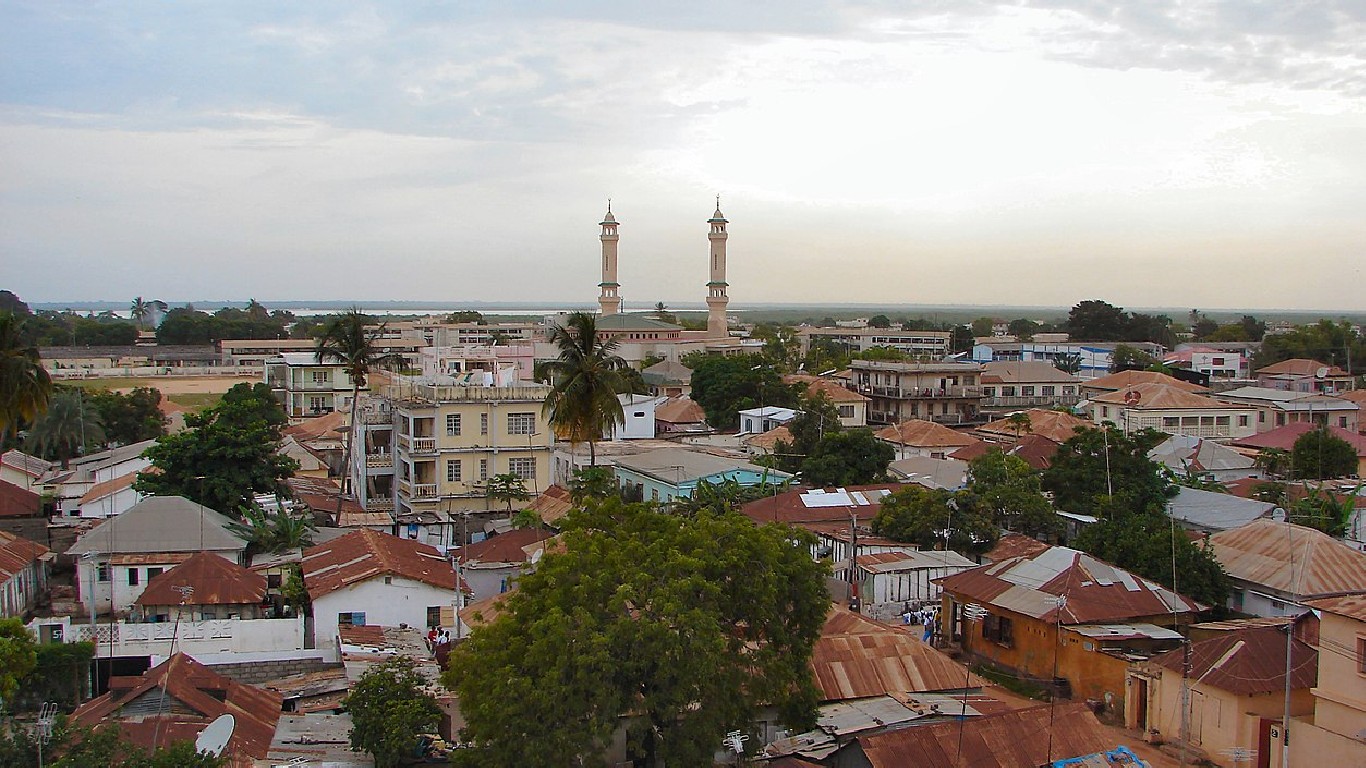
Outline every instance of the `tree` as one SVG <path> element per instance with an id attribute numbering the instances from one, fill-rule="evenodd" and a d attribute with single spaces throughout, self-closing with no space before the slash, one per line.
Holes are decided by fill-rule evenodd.
<path id="1" fill-rule="evenodd" d="M 837 408 L 826 394 L 818 390 L 814 395 L 804 396 L 800 402 L 800 412 L 785 425 L 792 436 L 791 442 L 780 440 L 776 443 L 773 454 L 764 458 L 769 460 L 766 465 L 789 472 L 797 472 L 806 458 L 814 454 L 817 445 L 827 435 L 842 431 Z"/>
<path id="2" fill-rule="evenodd" d="M 1295 440 L 1291 453 L 1291 465 L 1295 479 L 1332 479 L 1356 474 L 1359 465 L 1356 449 L 1352 444 L 1336 436 L 1324 426 L 1305 433 Z"/>
<path id="3" fill-rule="evenodd" d="M 801 464 L 801 473 L 804 480 L 813 486 L 842 486 L 866 484 L 880 481 L 885 478 L 887 466 L 895 456 L 895 450 L 889 444 L 877 439 L 869 429 L 855 429 L 825 435 Z"/>
<path id="4" fill-rule="evenodd" d="M 506 503 L 509 514 L 513 512 L 513 501 L 527 501 L 531 498 L 521 477 L 514 473 L 500 473 L 487 478 L 485 490 L 487 497 L 502 503 Z"/>
<path id="5" fill-rule="evenodd" d="M 749 502 L 762 498 L 773 496 L 786 490 L 790 483 L 772 483 L 765 479 L 759 483 L 749 486 L 742 485 L 733 477 L 713 484 L 705 479 L 700 481 L 689 496 L 675 499 L 671 511 L 677 514 L 692 515 L 705 511 L 715 514 L 738 511 L 740 507 Z"/>
<path id="6" fill-rule="evenodd" d="M 227 764 L 227 759 L 196 751 L 193 741 L 180 741 L 151 751 L 123 738 L 118 728 L 108 726 L 92 729 L 70 723 L 65 717 L 59 716 L 54 724 L 51 737 L 42 748 L 47 764 L 53 768 L 159 768 L 221 768 Z M 33 733 L 23 728 L 11 728 L 6 736 L 0 737 L 0 768 L 27 768 L 38 764 L 39 744 Z"/>
<path id="7" fill-rule="evenodd" d="M 994 319 L 990 317 L 979 317 L 970 323 L 970 328 L 973 336 L 977 338 L 993 336 Z"/>
<path id="8" fill-rule="evenodd" d="M 673 324 L 677 324 L 677 317 L 672 313 L 667 311 L 667 306 L 661 301 L 656 303 L 654 308 L 655 312 L 655 318 L 662 322 Z"/>
<path id="9" fill-rule="evenodd" d="M 598 765 L 614 731 L 626 717 L 629 753 L 645 765 L 708 765 L 728 730 L 750 731 L 761 707 L 774 706 L 786 726 L 800 731 L 812 725 L 817 697 L 808 665 L 830 603 L 824 585 L 826 566 L 810 558 L 811 534 L 774 524 L 758 527 L 742 515 L 702 513 L 692 517 L 659 514 L 652 506 L 609 500 L 571 511 L 563 521 L 562 550 L 548 553 L 504 600 L 500 614 L 455 648 L 444 681 L 457 692 L 466 724 L 461 737 L 472 745 L 453 755 L 457 765 L 538 767 Z"/>
<path id="10" fill-rule="evenodd" d="M 1034 333 L 1038 332 L 1041 327 L 1039 323 L 1026 319 L 1022 318 L 1011 321 L 1008 326 L 1009 333 L 1017 338 L 1021 341 L 1029 341 Z"/>
<path id="11" fill-rule="evenodd" d="M 251 504 L 256 493 L 289 494 L 283 482 L 297 469 L 297 463 L 279 453 L 281 427 L 286 420 L 283 410 L 267 385 L 241 383 L 231 388 L 217 406 L 200 413 L 186 415 L 187 430 L 163 437 L 145 453 L 157 471 L 141 473 L 133 485 L 137 491 L 153 495 L 179 495 L 218 511 L 234 515 Z"/>
<path id="12" fill-rule="evenodd" d="M 0 442 L 16 431 L 19 425 L 30 422 L 46 409 L 53 389 L 51 380 L 41 361 L 37 347 L 25 339 L 25 320 L 9 311 L 0 311 Z"/>
<path id="13" fill-rule="evenodd" d="M 1337 366 L 1353 373 L 1360 373 L 1366 363 L 1366 337 L 1358 333 L 1352 325 L 1345 321 L 1335 323 L 1328 320 L 1322 320 L 1315 324 L 1298 327 L 1289 332 L 1265 336 L 1258 352 L 1254 355 L 1253 368 L 1261 368 L 1290 358 L 1304 358 L 1316 360 L 1327 366 Z"/>
<path id="14" fill-rule="evenodd" d="M 946 549 L 973 556 L 989 551 L 999 538 L 999 530 L 989 514 L 970 493 L 927 488 L 911 484 L 884 497 L 871 526 L 874 533 L 897 541 L 915 543 L 923 550 Z"/>
<path id="15" fill-rule="evenodd" d="M 1015 442 L 1018 443 L 1022 435 L 1032 431 L 1032 426 L 1031 419 L 1028 412 L 1021 411 L 1012 413 L 1006 419 L 1008 426 L 1015 436 Z"/>
<path id="16" fill-rule="evenodd" d="M 303 579 L 300 563 L 291 563 L 286 566 L 287 573 L 281 588 L 281 597 L 286 605 L 292 608 L 296 615 L 306 615 L 311 604 L 311 600 Z"/>
<path id="17" fill-rule="evenodd" d="M 1248 335 L 1247 330 L 1241 323 L 1230 323 L 1220 326 L 1207 336 L 1205 340 L 1216 342 L 1234 342 L 1251 341 Z"/>
<path id="18" fill-rule="evenodd" d="M 311 546 L 317 529 L 311 515 L 297 515 L 280 506 L 273 511 L 268 511 L 253 502 L 242 509 L 243 521 L 235 521 L 229 525 L 235 533 L 248 542 L 248 549 L 253 553 L 279 553 Z"/>
<path id="19" fill-rule="evenodd" d="M 138 295 L 132 302 L 130 308 L 130 314 L 140 330 L 145 329 L 146 323 L 151 314 L 152 309 L 151 305 Z"/>
<path id="20" fill-rule="evenodd" d="M 886 314 L 877 314 L 868 320 L 868 325 L 873 328 L 883 329 L 891 327 L 892 323 Z"/>
<path id="21" fill-rule="evenodd" d="M 471 310 L 463 310 L 450 313 L 445 317 L 445 322 L 449 324 L 471 323 L 480 324 L 485 324 L 485 319 L 480 312 Z"/>
<path id="22" fill-rule="evenodd" d="M 1130 512 L 1113 510 L 1102 512 L 1103 520 L 1085 527 L 1072 544 L 1075 548 L 1163 585 L 1206 605 L 1222 610 L 1230 588 L 1227 576 L 1207 546 L 1196 544 L 1162 511 Z"/>
<path id="23" fill-rule="evenodd" d="M 544 364 L 544 369 L 552 378 L 552 387 L 543 404 L 543 409 L 558 434 L 568 438 L 571 443 L 589 442 L 590 465 L 596 465 L 596 443 L 607 431 L 624 422 L 623 410 L 617 395 L 621 388 L 621 371 L 628 366 L 616 353 L 618 343 L 616 338 L 605 338 L 599 334 L 594 316 L 584 312 L 575 312 L 570 315 L 565 325 L 555 325 L 550 329 L 549 341 L 557 350 L 559 357 Z"/>
<path id="24" fill-rule="evenodd" d="M 1075 375 L 1081 370 L 1082 362 L 1080 353 L 1067 353 L 1057 356 L 1053 361 L 1054 367 L 1063 372 Z"/>
<path id="25" fill-rule="evenodd" d="M 377 342 L 384 334 L 385 324 L 369 327 L 369 318 L 354 307 L 330 320 L 325 326 L 316 343 L 316 357 L 319 362 L 334 361 L 341 364 L 352 384 L 349 423 L 354 427 L 347 432 L 342 465 L 345 470 L 338 489 L 335 512 L 339 516 L 343 499 L 350 479 L 350 464 L 353 453 L 360 389 L 367 387 L 367 376 L 372 368 L 401 365 L 401 358 L 395 355 L 380 353 Z"/>
<path id="26" fill-rule="evenodd" d="M 1128 370 L 1147 370 L 1160 363 L 1157 359 L 1141 349 L 1124 344 L 1119 344 L 1114 348 L 1111 358 L 1111 371 L 1116 372 Z"/>
<path id="27" fill-rule="evenodd" d="M 1039 474 L 1022 458 L 1005 454 L 998 450 L 991 450 L 971 461 L 969 467 L 969 490 L 977 497 L 980 504 L 998 527 L 1033 537 L 1058 534 L 1061 530 L 1061 522 L 1048 500 L 1043 494 Z"/>
<path id="28" fill-rule="evenodd" d="M 86 452 L 89 448 L 103 444 L 106 438 L 96 408 L 84 396 L 83 392 L 77 389 L 63 389 L 56 393 L 49 402 L 47 410 L 35 420 L 25 439 L 26 445 L 31 445 L 33 453 L 59 461 L 64 468 L 68 466 L 70 459 Z"/>
<path id="29" fill-rule="evenodd" d="M 137 387 L 127 394 L 102 390 L 90 391 L 89 398 L 104 429 L 105 440 L 112 445 L 127 445 L 159 437 L 165 434 L 167 418 L 160 408 L 162 396 L 158 389 L 151 387 Z"/>
<path id="30" fill-rule="evenodd" d="M 1100 300 L 1088 300 L 1077 303 L 1071 310 L 1065 328 L 1071 339 L 1078 341 L 1118 341 L 1124 339 L 1128 320 L 1123 309 Z"/>
<path id="31" fill-rule="evenodd" d="M 1254 459 L 1254 465 L 1270 477 L 1284 477 L 1288 472 L 1291 465 L 1291 453 L 1283 449 L 1275 448 L 1262 448 Z"/>
<path id="32" fill-rule="evenodd" d="M 1211 338 L 1220 329 L 1220 325 L 1216 321 L 1212 320 L 1207 317 L 1202 315 L 1198 321 L 1191 326 L 1191 333 L 1196 340 L 1206 340 Z M 1237 326 L 1241 332 L 1241 326 Z"/>
<path id="33" fill-rule="evenodd" d="M 1321 488 L 1312 488 L 1305 484 L 1305 495 L 1290 506 L 1289 511 L 1291 523 L 1312 527 L 1339 539 L 1347 532 L 1351 516 L 1355 513 L 1357 499 L 1361 492 L 1360 485 L 1350 494 L 1336 495 Z"/>
<path id="34" fill-rule="evenodd" d="M 576 469 L 571 479 L 569 488 L 572 501 L 576 504 L 582 504 L 589 499 L 605 499 L 616 494 L 617 490 L 617 484 L 615 476 L 611 467 L 588 466 Z"/>
<path id="35" fill-rule="evenodd" d="M 440 712 L 435 699 L 426 689 L 426 681 L 416 670 L 415 663 L 409 658 L 397 656 L 371 668 L 359 680 L 343 702 L 353 721 L 350 740 L 351 748 L 368 752 L 374 757 L 377 768 L 389 768 L 399 765 L 403 759 L 413 756 L 420 734 L 433 730 L 440 720 Z"/>
<path id="36" fill-rule="evenodd" d="M 1053 492 L 1055 506 L 1059 509 L 1080 514 L 1097 515 L 1101 513 L 1106 496 L 1112 496 L 1121 508 L 1131 510 L 1164 509 L 1169 489 L 1161 475 L 1159 466 L 1147 456 L 1149 451 L 1169 436 L 1148 429 L 1128 436 L 1112 428 L 1100 429 L 1083 429 L 1062 444 L 1042 476 L 1042 489 Z"/>
<path id="37" fill-rule="evenodd" d="M 683 363 L 693 370 L 691 381 L 691 398 L 703 408 L 711 425 L 718 428 L 736 428 L 739 422 L 739 411 L 764 406 L 794 408 L 798 407 L 798 391 L 802 387 L 784 384 L 775 368 L 747 357 L 728 357 L 708 355 L 695 355 L 687 358 Z"/>
<path id="38" fill-rule="evenodd" d="M 33 636 L 29 632 L 20 618 L 0 618 L 0 703 L 8 703 L 13 699 L 19 688 L 20 684 L 35 668 L 37 657 Z"/>

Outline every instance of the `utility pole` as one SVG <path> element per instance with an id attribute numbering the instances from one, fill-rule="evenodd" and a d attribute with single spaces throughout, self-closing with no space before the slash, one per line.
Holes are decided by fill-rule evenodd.
<path id="1" fill-rule="evenodd" d="M 850 610 L 856 612 L 861 612 L 861 602 L 856 579 L 858 546 L 857 518 L 855 511 L 850 510 L 851 524 L 851 554 L 849 564 L 848 578 L 850 593 Z"/>

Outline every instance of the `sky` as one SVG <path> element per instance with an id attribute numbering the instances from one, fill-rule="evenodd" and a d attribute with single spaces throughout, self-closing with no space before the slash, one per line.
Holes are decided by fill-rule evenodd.
<path id="1" fill-rule="evenodd" d="M 731 307 L 748 302 L 1069 305 L 1092 297 L 1132 306 L 1366 310 L 1366 1 L 1069 0 L 878 2 L 539 2 L 503 0 L 432 3 L 128 2 L 0 0 L 0 285 L 31 301 L 225 298 L 462 301 L 591 302 L 599 292 L 599 226 L 609 198 L 621 228 L 619 280 L 627 309 L 701 304 L 707 278 L 707 222 L 719 196 L 728 225 Z"/>

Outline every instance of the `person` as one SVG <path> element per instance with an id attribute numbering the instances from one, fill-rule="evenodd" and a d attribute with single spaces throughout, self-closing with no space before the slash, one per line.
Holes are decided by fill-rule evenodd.
<path id="1" fill-rule="evenodd" d="M 443 628 L 440 632 L 437 642 L 438 645 L 448 645 L 451 641 L 448 632 Z"/>
<path id="2" fill-rule="evenodd" d="M 912 622 L 912 614 L 908 608 L 902 615 L 903 620 L 903 624 L 909 626 Z"/>
<path id="3" fill-rule="evenodd" d="M 426 637 L 429 650 L 434 650 L 438 636 L 438 628 L 435 626 L 430 627 Z"/>
<path id="4" fill-rule="evenodd" d="M 930 616 L 925 619 L 924 626 L 923 641 L 927 644 L 929 644 L 933 635 L 934 630 L 935 620 L 933 616 Z"/>

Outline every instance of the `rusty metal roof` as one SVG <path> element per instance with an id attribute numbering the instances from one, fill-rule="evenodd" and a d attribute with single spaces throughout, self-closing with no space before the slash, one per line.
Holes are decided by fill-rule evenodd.
<path id="1" fill-rule="evenodd" d="M 466 564 L 483 563 L 495 563 L 518 564 L 527 562 L 528 557 L 523 547 L 551 538 L 553 533 L 540 528 L 520 528 L 501 534 L 489 537 L 479 542 L 464 547 L 457 555 L 460 560 Z"/>
<path id="2" fill-rule="evenodd" d="M 932 768 L 958 766 L 977 768 L 1036 768 L 1056 760 L 1087 755 L 1116 747 L 1115 736 L 1098 721 L 1084 703 L 1058 704 L 1055 708 L 1043 706 L 952 722 L 928 724 L 858 738 L 856 743 L 872 768 Z"/>
<path id="3" fill-rule="evenodd" d="M 982 680 L 902 628 L 884 625 L 835 605 L 831 611 L 813 650 L 811 666 L 823 700 L 843 700 L 895 693 L 928 692 L 983 687 Z"/>
<path id="4" fill-rule="evenodd" d="M 1014 557 L 1035 555 L 1047 550 L 1050 545 L 1028 536 L 1014 532 L 1010 532 L 1001 536 L 994 548 L 983 557 L 990 562 L 997 562 Z"/>
<path id="5" fill-rule="evenodd" d="M 853 486 L 835 489 L 793 490 L 751 502 L 741 507 L 741 513 L 757 523 L 780 522 L 795 524 L 815 522 L 847 522 L 852 514 L 861 522 L 868 522 L 877 514 L 884 496 L 906 487 L 898 482 Z"/>
<path id="6" fill-rule="evenodd" d="M 359 529 L 328 542 L 306 549 L 303 554 L 302 569 L 306 587 L 313 600 L 340 589 L 378 576 L 398 576 L 454 591 L 457 587 L 457 574 L 450 564 L 433 546 L 366 529 Z"/>
<path id="7" fill-rule="evenodd" d="M 1326 612 L 1366 622 L 1366 595 L 1351 595 L 1316 600 L 1305 603 L 1310 607 Z"/>
<path id="8" fill-rule="evenodd" d="M 1204 610 L 1203 606 L 1168 589 L 1082 552 L 1064 547 L 1054 546 L 1035 554 L 1014 557 L 961 572 L 937 581 L 960 602 L 980 602 L 1051 623 L 1076 624 L 1120 622 L 1136 618 Z"/>
<path id="9" fill-rule="evenodd" d="M 1256 520 L 1239 528 L 1216 533 L 1209 539 L 1214 555 L 1230 577 L 1299 598 L 1325 597 L 1366 591 L 1366 555 L 1316 529 L 1270 520 Z"/>
<path id="10" fill-rule="evenodd" d="M 40 544 L 4 531 L 0 531 L 0 581 L 6 580 L 18 573 L 49 552 L 48 548 Z"/>
<path id="11" fill-rule="evenodd" d="M 146 606 L 185 605 L 227 605 L 260 604 L 266 595 L 267 578 L 215 554 L 203 552 L 193 555 L 181 563 L 149 580 L 144 590 L 135 601 L 135 605 Z M 192 595 L 183 595 L 181 589 L 193 589 Z"/>
<path id="12" fill-rule="evenodd" d="M 1196 686 L 1206 685 L 1240 695 L 1267 693 L 1284 690 L 1286 679 L 1286 642 L 1285 629 L 1276 627 L 1258 627 L 1239 631 L 1223 632 L 1214 637 L 1193 643 L 1190 648 L 1190 676 Z M 1291 639 L 1290 677 L 1291 687 L 1296 690 L 1312 688 L 1318 683 L 1318 653 L 1313 647 L 1297 639 Z M 1153 663 L 1180 673 L 1184 663 L 1184 649 L 1177 649 L 1154 657 Z"/>
<path id="13" fill-rule="evenodd" d="M 526 508 L 536 512 L 544 523 L 553 524 L 565 516 L 573 507 L 571 492 L 559 485 L 552 485 L 530 502 Z"/>

